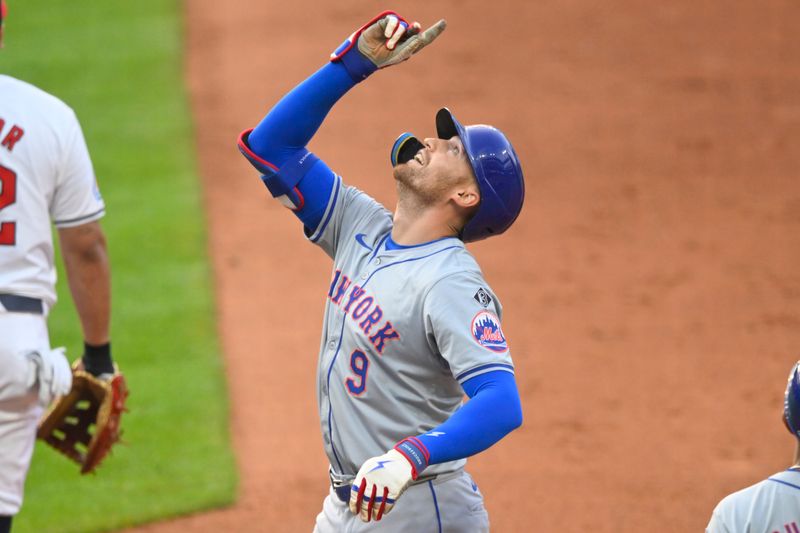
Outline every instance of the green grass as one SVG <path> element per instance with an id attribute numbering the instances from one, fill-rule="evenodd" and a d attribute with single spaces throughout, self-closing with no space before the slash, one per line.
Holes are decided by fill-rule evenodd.
<path id="1" fill-rule="evenodd" d="M 102 531 L 233 502 L 236 483 L 235 465 L 229 442 L 228 406 L 206 252 L 206 238 L 189 112 L 182 77 L 182 28 L 178 1 L 98 2 L 94 0 L 11 0 L 5 35 L 5 47 L 0 53 L 0 72 L 18 77 L 60 97 L 74 108 L 81 121 L 108 210 L 102 224 L 108 238 L 113 274 L 113 306 L 112 333 L 114 356 L 128 378 L 130 412 L 123 420 L 125 446 L 118 446 L 95 475 L 81 477 L 75 465 L 38 443 L 26 487 L 25 503 L 14 523 L 14 533 Z M 59 303 L 51 314 L 50 330 L 52 345 L 66 345 L 72 359 L 80 355 L 82 336 L 59 263 Z"/>

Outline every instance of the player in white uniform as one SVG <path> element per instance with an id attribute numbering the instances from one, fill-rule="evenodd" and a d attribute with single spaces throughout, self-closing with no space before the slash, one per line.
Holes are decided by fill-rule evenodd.
<path id="1" fill-rule="evenodd" d="M 796 439 L 796 443 L 793 466 L 786 470 L 775 474 L 763 481 L 727 496 L 714 508 L 706 533 L 800 533 L 800 360 L 790 372 L 785 393 L 783 418 L 785 426 Z"/>
<path id="2" fill-rule="evenodd" d="M 60 100 L 29 84 L 0 74 L 0 533 L 7 532 L 22 503 L 25 478 L 30 464 L 38 420 L 43 410 L 56 395 L 68 392 L 71 384 L 71 372 L 63 350 L 51 350 L 46 320 L 48 312 L 56 302 L 54 257 L 51 220 L 57 228 L 70 288 L 82 326 L 85 344 L 82 361 L 87 370 L 96 375 L 113 372 L 109 340 L 110 272 L 104 235 L 98 221 L 105 211 L 82 132 L 74 112 Z M 2 0 L 0 27 L 0 45 L 7 9 Z"/>
<path id="3" fill-rule="evenodd" d="M 400 62 L 434 40 L 444 28 L 443 20 L 424 32 L 395 13 L 384 12 L 368 22 L 332 54 L 331 61 L 285 96 L 254 129 L 242 133 L 238 148 L 259 171 L 271 193 L 293 211 L 304 224 L 306 237 L 334 260 L 333 273 L 325 298 L 326 306 L 317 377 L 318 407 L 325 451 L 330 461 L 331 490 L 316 521 L 315 532 L 324 533 L 367 531 L 410 532 L 488 532 L 488 517 L 478 487 L 464 470 L 467 457 L 484 450 L 522 423 L 522 415 L 509 347 L 500 325 L 502 308 L 464 244 L 504 232 L 521 211 L 524 195 L 523 174 L 512 146 L 500 131 L 489 126 L 462 126 L 446 108 L 437 113 L 437 137 L 420 140 L 403 133 L 390 153 L 398 195 L 398 206 L 393 214 L 367 195 L 348 185 L 305 147 L 332 106 L 345 93 L 376 70 Z M 461 406 L 465 392 L 471 399 Z"/>

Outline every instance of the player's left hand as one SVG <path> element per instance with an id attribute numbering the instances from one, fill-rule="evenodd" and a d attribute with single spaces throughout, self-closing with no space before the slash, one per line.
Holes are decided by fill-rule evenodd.
<path id="1" fill-rule="evenodd" d="M 341 61 L 355 81 L 363 80 L 377 69 L 381 69 L 405 61 L 435 40 L 447 27 L 444 19 L 440 20 L 425 31 L 421 31 L 421 25 L 417 22 L 409 22 L 397 13 L 385 10 L 353 33 L 331 55 L 331 61 L 336 62 Z"/>
<path id="2" fill-rule="evenodd" d="M 404 61 L 432 42 L 443 32 L 447 24 L 443 18 L 422 33 L 420 22 L 410 23 L 395 13 L 390 13 L 365 29 L 358 40 L 358 50 L 379 68 L 384 68 Z"/>
<path id="3" fill-rule="evenodd" d="M 396 501 L 407 488 L 413 479 L 413 471 L 412 466 L 407 457 L 393 449 L 383 455 L 369 459 L 362 465 L 353 483 L 349 505 L 350 511 L 354 514 L 358 514 L 363 522 L 377 521 L 390 512 Z"/>
<path id="4" fill-rule="evenodd" d="M 115 364 L 114 373 L 95 376 L 85 370 L 82 362 L 79 358 L 71 368 L 71 388 L 67 387 L 67 392 L 51 405 L 38 424 L 37 437 L 81 466 L 81 473 L 86 474 L 95 470 L 108 454 L 111 449 L 120 439 L 121 432 L 120 425 L 122 415 L 126 410 L 128 391 L 124 377 Z"/>

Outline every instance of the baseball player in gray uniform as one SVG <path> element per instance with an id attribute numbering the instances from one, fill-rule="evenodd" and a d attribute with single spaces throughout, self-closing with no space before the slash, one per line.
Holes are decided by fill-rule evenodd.
<path id="1" fill-rule="evenodd" d="M 333 259 L 332 279 L 325 292 L 325 316 L 318 363 L 317 386 L 318 407 L 325 451 L 330 461 L 331 490 L 316 521 L 315 531 L 486 532 L 490 526 L 481 493 L 464 468 L 467 457 L 486 449 L 523 422 L 508 343 L 501 327 L 502 307 L 464 243 L 503 233 L 517 218 L 524 200 L 523 173 L 512 145 L 501 131 L 486 125 L 463 126 L 447 108 L 436 114 L 437 136 L 420 140 L 408 132 L 397 139 L 390 154 L 399 201 L 393 214 L 364 193 L 348 185 L 305 147 L 333 105 L 350 89 L 378 69 L 400 63 L 432 42 L 445 28 L 444 19 L 425 31 L 394 12 L 383 12 L 359 28 L 331 56 L 330 62 L 287 94 L 255 128 L 241 133 L 238 148 L 259 171 L 268 190 L 303 222 L 306 237 Z M 471 399 L 462 405 L 464 393 Z"/>
<path id="2" fill-rule="evenodd" d="M 714 510 L 706 530 L 707 533 L 800 533 L 800 361 L 797 361 L 789 375 L 784 400 L 783 420 L 786 427 L 796 440 L 793 466 L 782 472 L 777 473 L 762 481 L 725 497 Z"/>
<path id="3" fill-rule="evenodd" d="M 105 212 L 84 138 L 75 113 L 64 103 L 34 86 L 8 76 L 0 75 L 0 533 L 7 533 L 22 503 L 25 480 L 32 456 L 38 420 L 43 410 L 55 397 L 70 390 L 72 374 L 63 349 L 51 349 L 47 325 L 47 314 L 56 302 L 54 256 L 51 221 L 56 225 L 71 291 L 83 329 L 85 350 L 82 361 L 86 370 L 97 376 L 114 373 L 109 340 L 110 301 L 110 272 L 105 238 L 98 222 Z M 5 1 L 0 0 L 0 45 L 7 11 Z"/>

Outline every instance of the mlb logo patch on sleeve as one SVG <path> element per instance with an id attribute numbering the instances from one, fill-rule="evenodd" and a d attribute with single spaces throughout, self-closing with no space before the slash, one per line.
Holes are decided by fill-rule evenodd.
<path id="1" fill-rule="evenodd" d="M 499 319 L 494 315 L 487 311 L 481 311 L 473 317 L 471 328 L 472 334 L 476 341 L 482 346 L 496 353 L 502 353 L 508 350 L 507 342 L 501 328 Z"/>
<path id="2" fill-rule="evenodd" d="M 481 305 L 484 307 L 488 307 L 492 300 L 487 291 L 486 291 L 481 287 L 475 294 L 473 298 Z"/>

